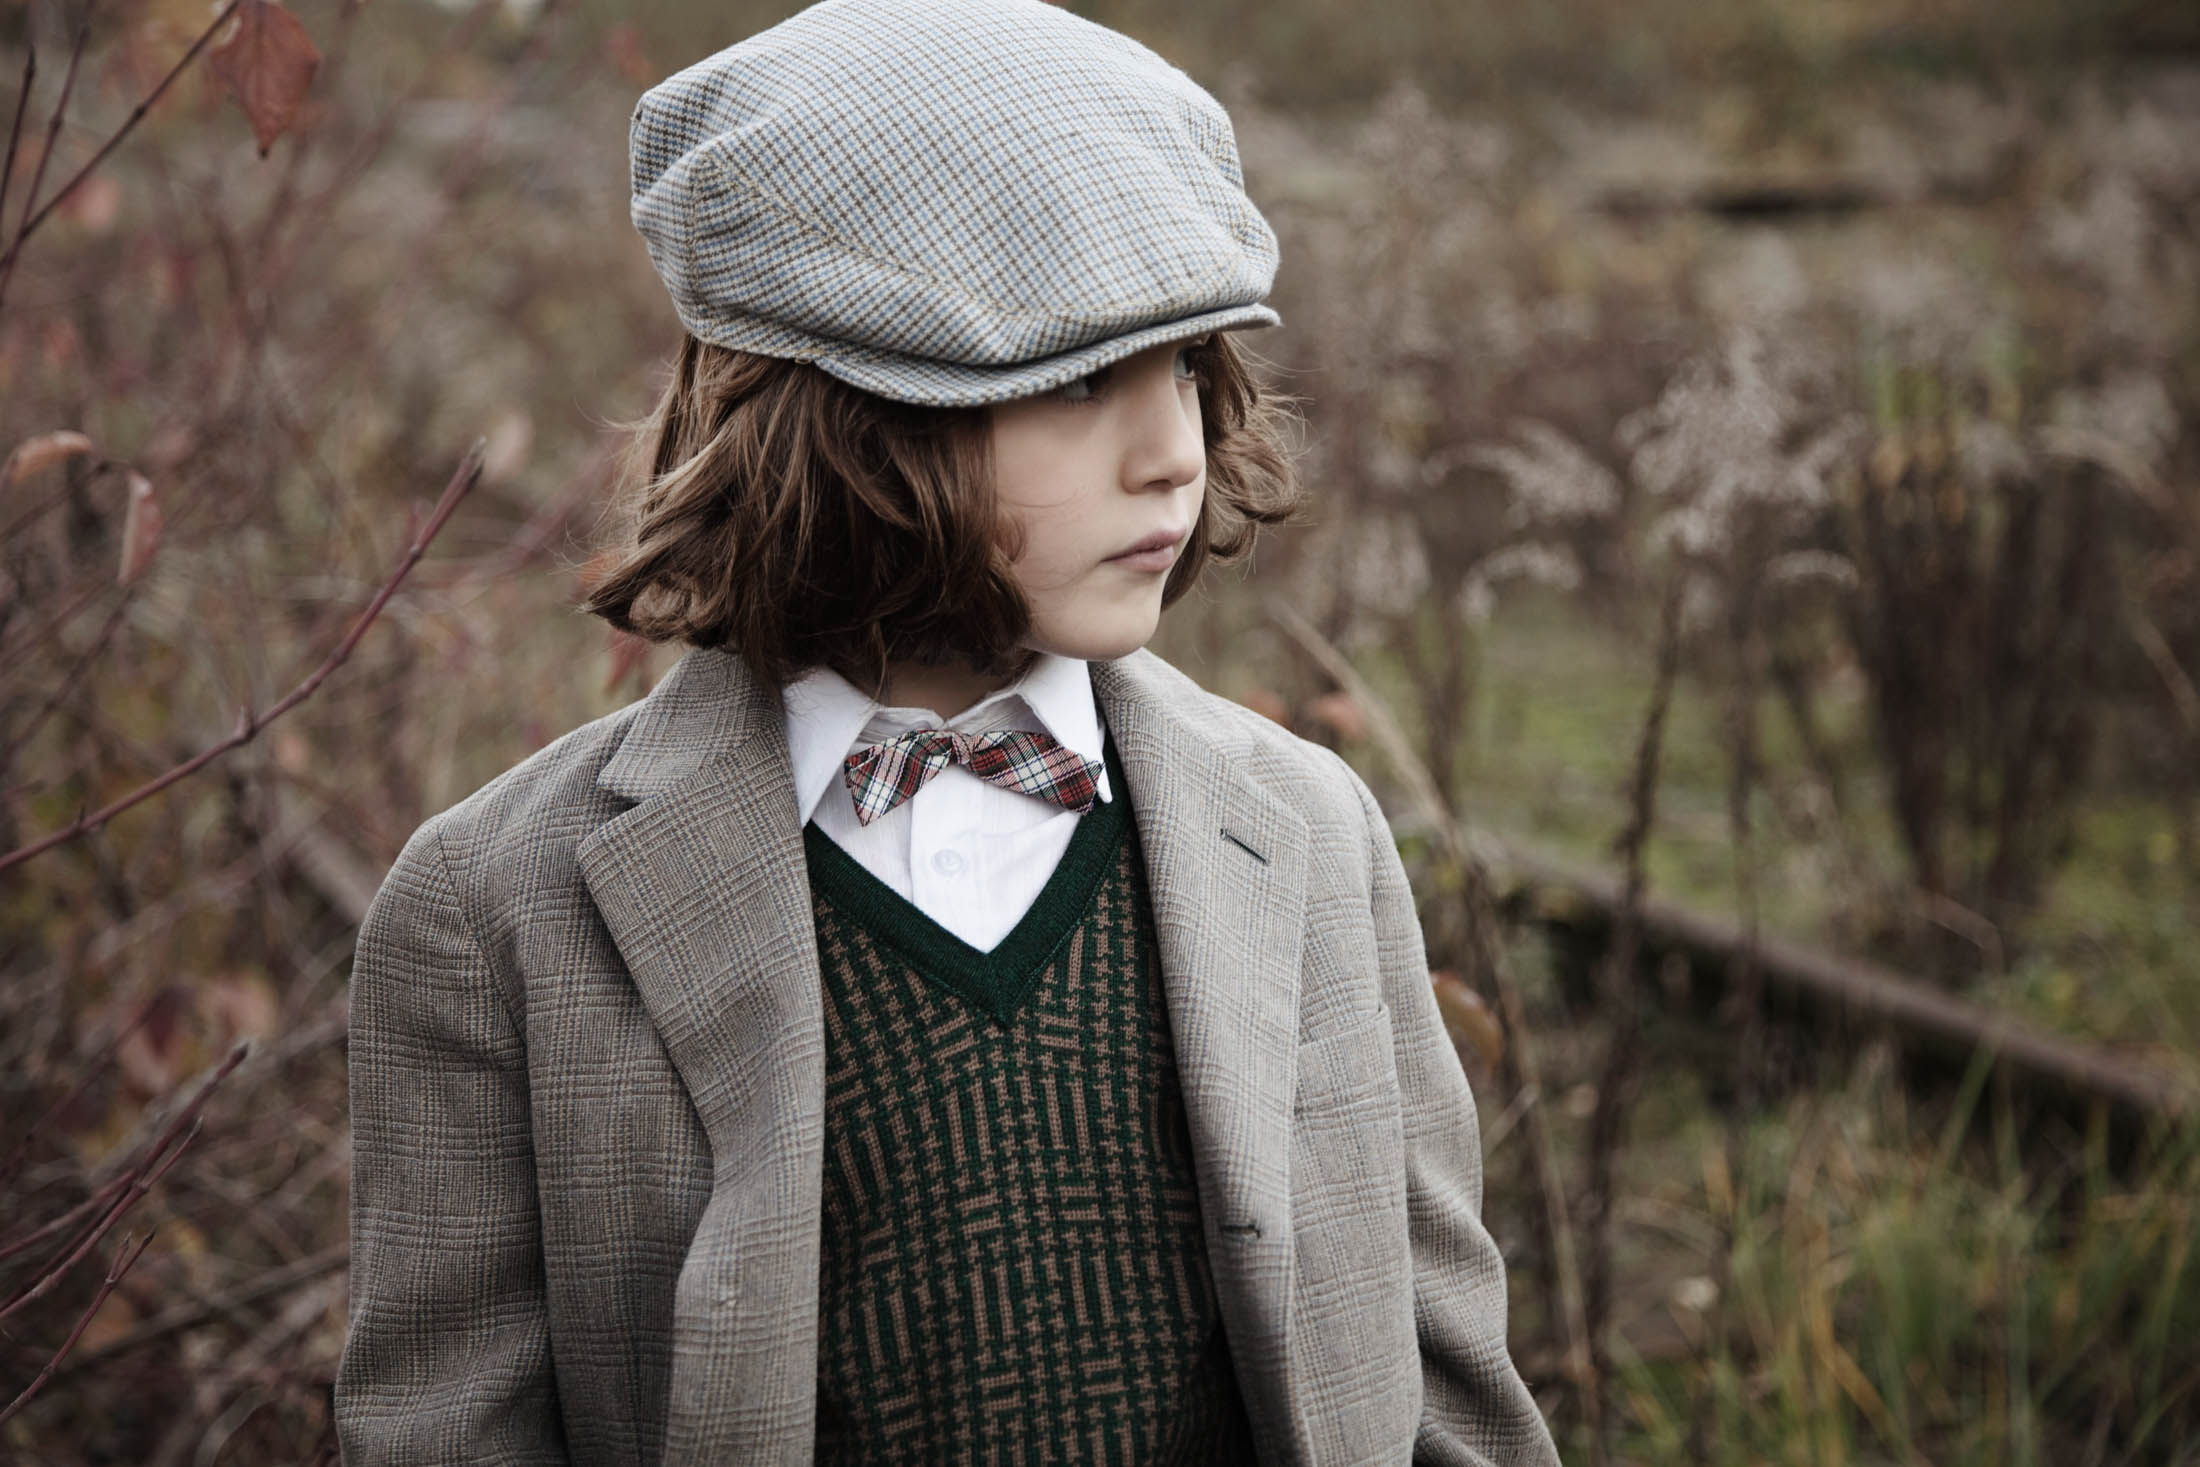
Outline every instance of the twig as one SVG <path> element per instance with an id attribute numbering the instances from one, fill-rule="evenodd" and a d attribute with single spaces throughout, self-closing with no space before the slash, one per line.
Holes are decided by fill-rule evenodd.
<path id="1" fill-rule="evenodd" d="M 23 751 L 65 699 L 70 691 L 81 686 L 85 672 L 105 650 L 129 608 L 130 600 L 127 592 L 115 602 L 92 642 L 75 660 L 47 698 L 10 740 L 7 748 L 0 751 L 0 768 L 12 763 L 16 755 Z"/>
<path id="2" fill-rule="evenodd" d="M 15 1150 L 5 1162 L 0 1162 L 0 1187 L 11 1180 L 28 1158 L 39 1133 L 79 1097 L 114 1055 L 123 1041 L 147 1020 L 152 1011 L 150 1005 L 141 1005 L 131 1017 L 106 1043 L 98 1054 L 86 1062 L 76 1081 L 67 1092 L 36 1119 L 22 1136 Z M 18 1249 L 16 1244 L 0 1245 L 0 1258 L 5 1258 Z"/>
<path id="3" fill-rule="evenodd" d="M 1999 928 L 1989 919 L 1945 894 L 1920 889 L 1911 893 L 1916 908 L 1925 919 L 1969 942 L 1978 949 L 1990 975 L 1998 978 L 2006 973 L 2005 949 Z"/>
<path id="4" fill-rule="evenodd" d="M 25 63 L 18 101 L 11 126 L 6 157 L 0 161 L 0 206 L 4 206 L 4 202 L 12 181 L 15 159 L 20 147 L 23 125 L 36 74 L 36 48 L 26 26 Z"/>
<path id="5" fill-rule="evenodd" d="M 25 202 L 25 215 L 0 262 L 0 298 L 4 298 L 6 286 L 22 247 L 30 234 L 45 220 L 55 206 L 68 197 L 136 126 L 172 83 L 230 19 L 241 0 L 228 0 L 212 22 L 203 30 L 177 62 L 115 132 L 76 173 L 71 176 L 45 204 L 32 213 L 29 208 L 37 193 L 38 179 L 34 178 Z M 42 175 L 46 159 L 42 156 L 38 172 Z M 57 106 L 55 124 L 57 131 L 61 112 Z M 84 33 L 80 32 L 78 50 L 82 49 Z M 88 7 L 84 23 L 88 29 L 90 14 Z M 76 63 L 72 56 L 72 75 Z"/>
<path id="6" fill-rule="evenodd" d="M 164 1312 L 77 1358 L 66 1368 L 65 1374 L 88 1368 L 106 1359 L 229 1315 L 242 1307 L 344 1267 L 349 1261 L 348 1243 L 338 1243 L 305 1258 L 261 1274 L 219 1296 Z"/>
<path id="7" fill-rule="evenodd" d="M 117 1176 L 69 1209 L 26 1233 L 0 1244 L 0 1261 L 11 1257 L 71 1227 L 88 1214 L 100 1214 L 111 1205 L 114 1195 L 128 1184 L 131 1174 L 126 1172 Z"/>
<path id="8" fill-rule="evenodd" d="M 29 653 L 60 633 L 77 616 L 113 588 L 111 581 L 104 578 L 93 578 L 82 592 L 74 597 L 56 613 L 24 636 L 0 649 L 0 667 L 19 667 Z"/>
<path id="9" fill-rule="evenodd" d="M 1551 1236 L 1552 1258 L 1558 1276 L 1560 1311 L 1567 1337 L 1567 1370 L 1577 1389 L 1587 1396 L 1595 1395 L 1595 1361 L 1590 1346 L 1574 1230 L 1547 1118 L 1537 1098 L 1545 1094 L 1524 1002 L 1499 945 L 1488 943 L 1487 964 L 1509 1035 L 1508 1052 L 1516 1057 L 1519 1081 L 1516 1098 L 1531 1145 L 1531 1154 Z M 1282 598 L 1272 595 L 1267 602 L 1268 615 L 1366 712 L 1370 734 L 1420 810 L 1447 863 L 1459 874 L 1471 901 L 1476 890 L 1487 892 L 1485 871 L 1388 704 L 1380 698 L 1339 649 Z"/>
<path id="10" fill-rule="evenodd" d="M 2125 600 L 2127 628 L 2162 681 L 2187 733 L 2200 741 L 2200 689 L 2184 670 L 2163 633 L 2141 603 L 2135 597 Z"/>
<path id="11" fill-rule="evenodd" d="M 320 1319 L 345 1285 L 341 1279 L 326 1279 L 296 1295 L 219 1366 L 196 1381 L 193 1412 L 180 1416 L 146 1460 L 147 1467 L 178 1467 L 189 1455 L 207 1463 L 218 1459 L 221 1441 L 268 1398 L 263 1394 L 257 1402 L 248 1397 L 242 1412 L 223 1412 L 223 1406 L 237 1390 L 267 1376 L 269 1362 Z"/>
<path id="12" fill-rule="evenodd" d="M 64 1258 L 46 1268 L 34 1282 L 0 1309 L 0 1319 L 4 1319 L 49 1292 L 114 1226 L 174 1165 L 198 1131 L 195 1124 L 177 1142 L 164 1151 L 156 1150 L 147 1168 L 131 1178 L 122 1195 Z"/>
<path id="13" fill-rule="evenodd" d="M 1339 649 L 1281 596 L 1271 594 L 1266 602 L 1269 615 L 1303 649 L 1340 688 L 1355 699 L 1367 715 L 1370 736 L 1384 752 L 1398 777 L 1450 858 L 1463 866 L 1471 859 L 1432 776 L 1387 703 L 1378 696 Z"/>
<path id="14" fill-rule="evenodd" d="M 4 295 L 23 241 L 34 225 L 33 205 L 52 157 L 87 42 L 94 5 L 88 2 L 79 23 L 60 91 L 50 118 L 44 145 L 28 185 L 17 229 L 4 257 L 0 257 L 0 298 Z M 45 211 L 39 210 L 37 217 L 42 218 Z"/>
<path id="15" fill-rule="evenodd" d="M 1640 1007 L 1631 982 L 1640 944 L 1640 910 L 1646 882 L 1646 846 L 1655 818 L 1657 779 L 1665 724 L 1677 675 L 1685 570 L 1675 569 L 1663 598 L 1654 683 L 1639 731 L 1629 796 L 1629 819 L 1616 844 L 1624 866 L 1624 896 L 1606 952 L 1601 997 L 1612 1018 L 1597 1089 L 1588 1142 L 1586 1205 L 1590 1251 L 1586 1281 L 1586 1331 L 1600 1384 L 1611 1376 L 1604 1341 L 1613 1287 L 1612 1232 L 1615 1167 L 1640 1055 Z M 1610 1461 L 1609 1415 L 1599 1390 L 1586 1404 L 1592 1464 Z"/>
<path id="16" fill-rule="evenodd" d="M 179 884 L 162 898 L 145 904 L 125 920 L 106 926 L 94 937 L 77 960 L 103 970 L 123 952 L 165 932 L 191 914 L 228 903 L 265 870 L 267 862 L 288 859 L 297 843 L 307 836 L 317 816 L 282 813 L 251 851 L 193 881 Z"/>
<path id="17" fill-rule="evenodd" d="M 497 580 L 522 569 L 553 548 L 557 538 L 566 533 L 575 516 L 586 505 L 599 499 L 616 465 L 617 449 L 600 445 L 584 462 L 555 496 L 532 512 L 506 546 L 493 554 L 451 566 L 450 573 L 453 590 Z"/>
<path id="18" fill-rule="evenodd" d="M 133 1247 L 126 1235 L 122 1248 L 90 1304 L 83 1312 L 60 1348 L 32 1382 L 0 1412 L 0 1426 L 14 1417 L 53 1377 L 62 1361 L 69 1353 L 113 1290 L 142 1254 L 155 1233 L 149 1230 Z"/>
<path id="19" fill-rule="evenodd" d="M 1740 916 L 1741 939 L 1727 971 L 1728 992 L 1720 1010 L 1736 1032 L 1737 1102 L 1725 1108 L 1722 1140 L 1729 1177 L 1742 1177 L 1746 1162 L 1746 1125 L 1758 1109 L 1767 1072 L 1760 954 L 1761 912 L 1751 799 L 1756 786 L 1758 759 L 1759 640 L 1755 633 L 1764 556 L 1743 551 L 1756 549 L 1746 524 L 1732 554 L 1726 621 L 1728 650 L 1733 662 L 1728 711 L 1729 772 L 1727 814 L 1733 883 Z M 1708 1257 L 1715 1290 L 1698 1339 L 1699 1365 L 1709 1374 L 1726 1339 L 1732 1302 L 1736 1219 L 1728 1213 L 1715 1217 Z M 1689 1432 L 1692 1455 L 1703 1456 L 1712 1426 L 1712 1403 L 1700 1395 L 1692 1404 Z M 1639 892 L 1633 900 L 1633 922 L 1641 924 Z"/>
<path id="20" fill-rule="evenodd" d="M 478 439 L 459 465 L 430 516 L 408 546 L 395 569 L 334 650 L 304 681 L 261 715 L 243 708 L 232 733 L 192 758 L 98 810 L 79 816 L 66 827 L 0 856 L 0 871 L 5 871 L 104 825 L 117 815 L 149 799 L 195 773 L 224 754 L 253 740 L 262 730 L 306 700 L 346 660 L 480 475 L 485 444 Z"/>
<path id="21" fill-rule="evenodd" d="M 0 544 L 10 541 L 30 524 L 66 502 L 80 485 L 72 484 L 64 474 L 61 483 L 44 498 L 33 501 L 0 529 Z M 130 467 L 96 454 L 86 460 L 82 471 L 84 483 L 109 470 Z M 20 451 L 21 445 L 11 452 L 6 463 L 11 467 L 16 461 L 15 454 Z M 0 471 L 0 485 L 8 479 L 6 471 Z"/>
<path id="22" fill-rule="evenodd" d="M 1734 886 L 1744 939 L 1728 979 L 1740 1028 L 1741 1100 L 1738 1113 L 1753 1111 L 1757 1103 L 1762 1053 L 1760 986 L 1757 953 L 1761 924 L 1755 832 L 1750 807 L 1759 763 L 1757 715 L 1760 662 L 1756 625 L 1757 570 L 1764 558 L 1737 557 L 1744 566 L 1730 592 L 1727 619 L 1729 650 L 1734 663 L 1728 710 L 1729 764 L 1727 811 Z"/>
<path id="23" fill-rule="evenodd" d="M 31 1286 L 0 1309 L 2 1320 L 26 1303 L 46 1293 L 141 1197 L 167 1173 L 195 1135 L 200 1114 L 216 1088 L 249 1054 L 251 1047 L 248 1041 L 235 1045 L 222 1063 L 202 1081 L 193 1095 L 144 1152 L 123 1168 L 129 1183 L 123 1197 L 112 1206 L 86 1238 L 56 1266 L 48 1266 Z M 112 1182 L 102 1189 L 102 1194 L 112 1190 Z"/>

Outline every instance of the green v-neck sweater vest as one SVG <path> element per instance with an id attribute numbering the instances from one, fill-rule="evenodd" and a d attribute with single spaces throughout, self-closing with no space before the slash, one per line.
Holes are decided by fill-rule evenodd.
<path id="1" fill-rule="evenodd" d="M 1024 920 L 989 954 L 969 947 L 892 891 L 813 826 L 805 831 L 825 999 L 827 1102 L 823 1182 L 816 1455 L 820 1463 L 995 1463 L 1250 1464 L 1250 1436 L 1215 1301 L 1138 840 L 1125 810 L 1126 782 L 1110 761 L 1115 800 L 1085 814 L 1060 865 Z"/>

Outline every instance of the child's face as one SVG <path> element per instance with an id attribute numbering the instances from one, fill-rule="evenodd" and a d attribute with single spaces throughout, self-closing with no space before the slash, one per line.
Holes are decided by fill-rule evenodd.
<path id="1" fill-rule="evenodd" d="M 997 405 L 992 411 L 992 455 L 1000 506 L 1021 531 L 1022 547 L 1012 569 L 1031 610 L 1030 648 L 1088 660 L 1116 659 L 1147 643 L 1157 627 L 1165 582 L 1198 517 L 1204 491 L 1206 465 L 1198 385 L 1186 358 L 1191 342 L 1175 342 L 1140 352 L 1056 392 Z"/>

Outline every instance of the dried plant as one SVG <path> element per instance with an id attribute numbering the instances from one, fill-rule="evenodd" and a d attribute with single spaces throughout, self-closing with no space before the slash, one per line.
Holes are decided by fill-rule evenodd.
<path id="1" fill-rule="evenodd" d="M 500 594 L 495 578 L 563 547 L 564 526 L 596 479 L 584 458 L 574 493 L 513 497 L 528 451 L 506 431 L 450 468 L 470 434 L 435 404 L 446 367 L 378 347 L 407 309 L 376 272 L 333 263 L 402 223 L 371 197 L 395 169 L 415 201 L 458 197 L 417 177 L 441 161 L 398 142 L 403 103 L 354 73 L 356 3 L 301 18 L 265 0 L 234 0 L 177 34 L 145 13 L 31 8 L 14 34 L 23 72 L 0 194 L 0 440 L 0 933 L 0 1112 L 9 1119 L 0 1153 L 0 1451 L 44 1463 L 309 1458 L 328 1434 L 327 1389 L 342 1328 L 345 1178 L 342 973 L 355 924 L 385 862 L 432 797 L 406 716 L 468 635 L 463 606 Z M 461 52 L 483 17 L 469 16 L 443 39 Z M 471 555 L 428 557 L 438 538 L 473 542 Z M 520 324 L 526 295 L 500 307 Z"/>
<path id="2" fill-rule="evenodd" d="M 2066 849 L 2071 812 L 2086 788 L 2113 665 L 2128 644 L 2117 590 L 2150 535 L 2150 516 L 2120 476 L 2101 467 L 2101 454 L 2073 453 L 2069 434 L 2099 431 L 1981 420 L 1968 385 L 1928 370 L 1899 372 L 1869 447 L 1843 468 L 1833 531 L 1859 573 L 1843 619 L 1853 653 L 1870 681 L 1878 753 L 1889 773 L 1889 804 L 1922 893 L 1978 914 L 1995 929 L 2007 929 L 2033 908 Z M 2142 413 L 2124 442 L 2102 433 L 2116 457 L 2158 464 L 2162 418 Z"/>

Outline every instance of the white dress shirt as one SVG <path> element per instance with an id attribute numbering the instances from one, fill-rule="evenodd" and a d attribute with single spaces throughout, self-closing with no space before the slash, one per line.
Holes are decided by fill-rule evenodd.
<path id="1" fill-rule="evenodd" d="M 949 720 L 926 708 L 884 707 L 830 669 L 813 669 L 788 684 L 782 692 L 798 814 L 904 899 L 971 947 L 989 952 L 1017 925 L 1052 876 L 1082 817 L 1049 801 L 986 783 L 960 764 L 951 764 L 893 810 L 865 825 L 858 822 L 843 770 L 850 753 L 917 728 L 938 727 L 974 734 L 1003 730 L 1042 731 L 1095 764 L 1102 761 L 1102 731 L 1087 662 L 1043 653 L 1023 677 Z M 1113 799 L 1104 769 L 1098 782 L 1098 800 Z"/>

